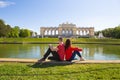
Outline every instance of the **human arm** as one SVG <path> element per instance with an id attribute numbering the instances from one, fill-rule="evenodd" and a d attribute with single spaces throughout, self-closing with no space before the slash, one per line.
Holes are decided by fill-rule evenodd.
<path id="1" fill-rule="evenodd" d="M 75 47 L 71 47 L 72 50 L 82 51 L 82 48 Z"/>
<path id="2" fill-rule="evenodd" d="M 50 47 L 51 51 L 57 51 L 59 49 L 57 47 L 53 47 L 50 43 L 49 45 L 49 49 Z"/>
<path id="3" fill-rule="evenodd" d="M 57 47 L 56 47 L 49 48 L 53 51 L 58 51 L 58 48 Z"/>

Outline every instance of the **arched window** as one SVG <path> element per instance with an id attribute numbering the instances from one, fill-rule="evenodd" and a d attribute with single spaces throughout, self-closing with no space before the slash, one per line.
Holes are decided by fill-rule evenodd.
<path id="1" fill-rule="evenodd" d="M 50 29 L 48 35 L 51 35 L 51 31 Z"/>
<path id="2" fill-rule="evenodd" d="M 76 34 L 79 35 L 79 31 L 77 29 Z"/>
<path id="3" fill-rule="evenodd" d="M 84 35 L 86 35 L 86 31 L 84 29 L 83 34 Z"/>
<path id="4" fill-rule="evenodd" d="M 58 30 L 56 30 L 56 35 L 58 35 Z"/>
<path id="5" fill-rule="evenodd" d="M 87 30 L 86 34 L 89 35 L 89 30 Z"/>
<path id="6" fill-rule="evenodd" d="M 55 35 L 55 31 L 53 29 L 52 31 L 52 35 Z"/>
<path id="7" fill-rule="evenodd" d="M 46 29 L 44 33 L 46 35 L 48 35 L 48 31 Z"/>
<path id="8" fill-rule="evenodd" d="M 65 30 L 63 28 L 62 33 L 64 36 L 65 34 Z"/>
<path id="9" fill-rule="evenodd" d="M 66 30 L 66 34 L 69 34 L 69 32 L 70 31 Z"/>
<path id="10" fill-rule="evenodd" d="M 70 29 L 69 34 L 72 35 L 73 33 L 72 29 L 71 31 Z"/>
<path id="11" fill-rule="evenodd" d="M 80 34 L 82 37 L 83 33 L 83 32 L 84 31 L 80 30 Z"/>

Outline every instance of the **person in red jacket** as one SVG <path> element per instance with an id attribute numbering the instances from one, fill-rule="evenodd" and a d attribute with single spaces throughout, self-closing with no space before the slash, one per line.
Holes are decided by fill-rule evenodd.
<path id="1" fill-rule="evenodd" d="M 70 39 L 67 39 L 65 43 L 65 57 L 66 61 L 70 61 L 74 60 L 75 56 L 78 55 L 79 56 L 81 61 L 84 61 L 84 59 L 81 55 L 79 51 L 83 51 L 82 50 L 81 48 L 73 47 L 72 48 Z"/>
<path id="2" fill-rule="evenodd" d="M 50 43 L 48 50 L 46 51 L 46 53 L 43 55 L 43 58 L 40 59 L 40 60 L 39 59 L 37 63 L 43 62 L 42 61 L 45 61 L 45 59 L 48 57 L 48 59 L 50 59 L 50 60 L 63 61 L 64 60 L 64 52 L 65 52 L 65 47 L 64 47 L 63 38 L 62 37 L 59 37 L 59 45 L 57 47 L 53 47 Z M 52 56 L 49 56 L 51 52 Z M 49 56 L 49 57 L 48 56 Z"/>

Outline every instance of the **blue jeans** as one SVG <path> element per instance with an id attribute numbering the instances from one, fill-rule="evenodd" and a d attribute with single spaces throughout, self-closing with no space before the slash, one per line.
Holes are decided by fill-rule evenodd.
<path id="1" fill-rule="evenodd" d="M 70 60 L 67 61 L 71 61 L 74 60 L 76 55 L 79 55 L 77 56 L 82 57 L 79 51 L 75 51 L 71 54 L 73 55 L 71 56 Z"/>

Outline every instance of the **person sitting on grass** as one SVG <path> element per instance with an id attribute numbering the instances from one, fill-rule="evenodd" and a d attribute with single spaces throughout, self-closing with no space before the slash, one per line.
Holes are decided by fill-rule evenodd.
<path id="1" fill-rule="evenodd" d="M 38 59 L 38 63 L 42 62 L 43 60 L 44 62 L 47 57 L 49 58 L 47 59 L 59 61 L 63 61 L 64 59 L 64 54 L 65 50 L 64 46 L 63 39 L 62 37 L 59 37 L 59 45 L 56 47 L 54 47 L 50 44 L 48 49 L 44 55 L 43 58 L 42 57 L 39 61 Z M 52 56 L 48 57 L 50 54 L 51 52 Z"/>
<path id="2" fill-rule="evenodd" d="M 65 57 L 66 61 L 70 61 L 74 60 L 76 55 L 78 55 L 80 57 L 80 61 L 84 61 L 84 59 L 81 55 L 79 51 L 82 51 L 82 49 L 80 48 L 75 47 L 75 48 L 71 46 L 71 42 L 70 39 L 67 39 L 65 43 Z"/>

